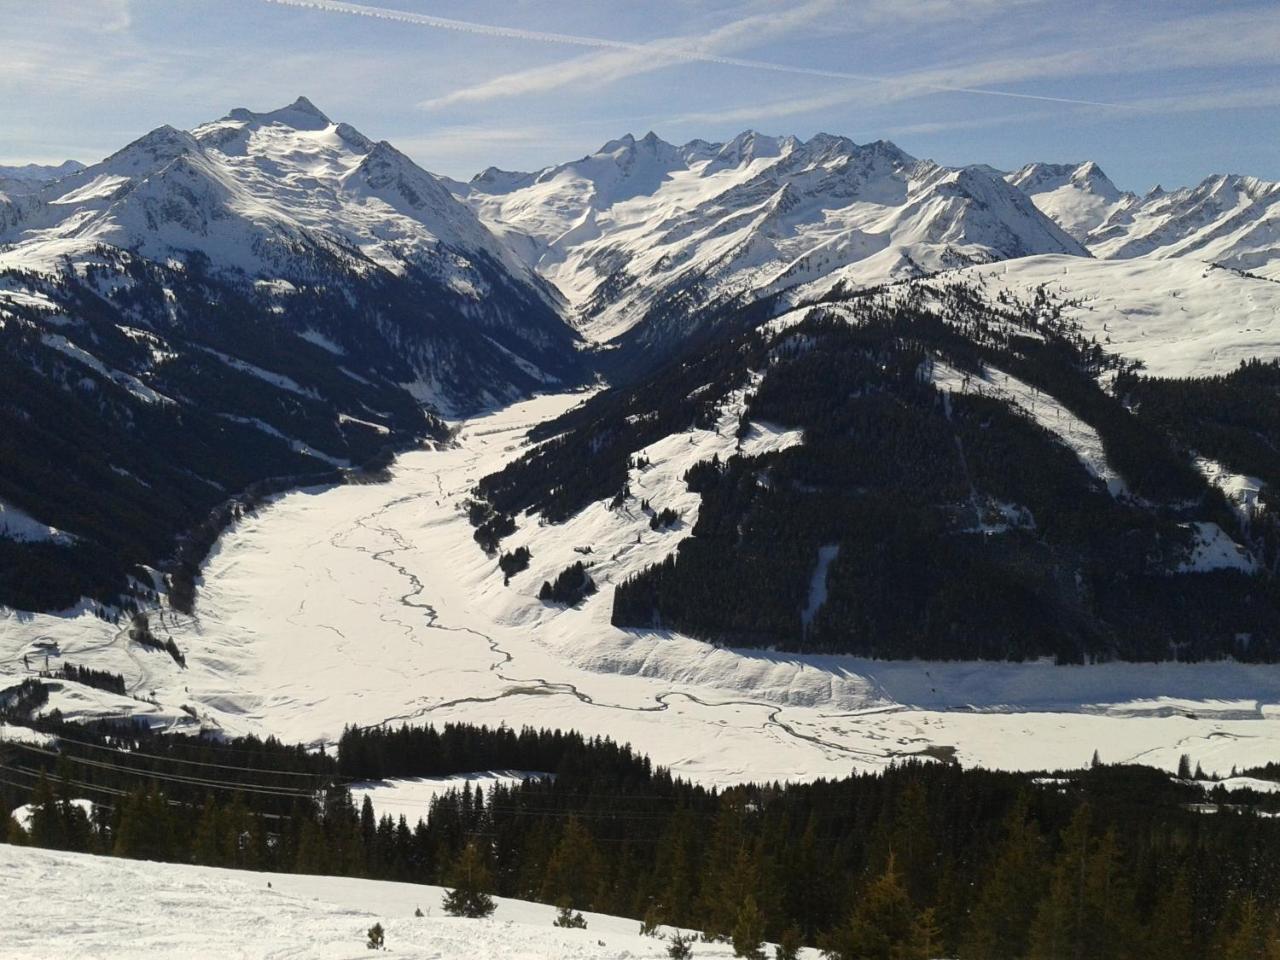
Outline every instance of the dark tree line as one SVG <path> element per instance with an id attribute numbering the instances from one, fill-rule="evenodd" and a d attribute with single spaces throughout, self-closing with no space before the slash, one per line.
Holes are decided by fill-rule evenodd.
<path id="1" fill-rule="evenodd" d="M 557 732 L 454 727 L 345 732 L 335 759 L 271 741 L 242 740 L 227 744 L 113 731 L 67 733 L 52 754 L 22 753 L 4 763 L 33 770 L 27 791 L 6 787 L 0 800 L 35 804 L 28 831 L 9 825 L 9 842 L 220 866 L 375 877 L 455 886 L 467 900 L 488 893 L 560 904 L 568 916 L 589 909 L 634 917 L 648 927 L 677 923 L 728 941 L 745 957 L 765 939 L 820 946 L 836 960 L 876 957 L 988 960 L 1217 956 L 1270 960 L 1280 902 L 1280 825 L 1269 816 L 1275 797 L 1237 793 L 1214 814 L 1203 789 L 1149 768 L 1101 766 L 1047 777 L 973 770 L 935 762 L 903 762 L 877 773 L 806 784 L 746 785 L 716 792 L 687 784 L 610 741 Z M 379 815 L 369 803 L 354 804 L 342 782 L 390 775 L 431 776 L 495 768 L 541 771 L 540 777 L 486 791 L 467 786 L 434 799 L 425 822 Z M 88 814 L 74 800 L 96 792 L 100 803 Z M 289 773 L 305 776 L 306 787 L 285 792 Z M 176 761 L 197 759 L 214 767 L 184 768 Z M 177 778 L 200 769 L 204 785 Z M 210 789 L 210 785 L 240 783 L 242 791 Z M 82 764 L 88 757 L 105 758 L 111 766 Z"/>

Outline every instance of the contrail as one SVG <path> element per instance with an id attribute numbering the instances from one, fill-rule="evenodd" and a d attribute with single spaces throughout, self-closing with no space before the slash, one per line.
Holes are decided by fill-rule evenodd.
<path id="1" fill-rule="evenodd" d="M 779 73 L 885 85 L 905 85 L 931 91 L 957 93 L 1083 106 L 1119 108 L 1122 104 L 1072 98 L 1014 92 L 985 88 L 913 82 L 909 79 L 794 66 L 768 61 L 704 53 L 660 42 L 644 43 L 492 25 L 337 0 L 264 0 L 277 5 L 365 17 L 478 35 L 553 44 L 640 52 L 663 57 L 675 61 L 716 64 Z"/>

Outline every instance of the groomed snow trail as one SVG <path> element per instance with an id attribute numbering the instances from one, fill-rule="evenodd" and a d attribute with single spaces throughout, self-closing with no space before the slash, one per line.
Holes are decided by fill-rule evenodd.
<path id="1" fill-rule="evenodd" d="M 91 615 L 0 614 L 0 687 L 23 673 L 22 658 L 38 637 L 56 639 L 61 660 L 124 673 L 131 691 L 155 695 L 156 705 L 65 684 L 49 704 L 79 716 L 136 713 L 159 725 L 264 734 L 311 743 L 332 743 L 346 724 L 465 722 L 571 728 L 624 741 L 685 776 L 710 784 L 839 776 L 922 753 L 1011 770 L 1083 765 L 1097 749 L 1105 762 L 1133 759 L 1173 768 L 1184 751 L 1210 771 L 1265 762 L 1280 750 L 1280 667 L 1229 664 L 1057 667 L 1047 664 L 885 662 L 714 648 L 674 633 L 617 629 L 608 622 L 614 584 L 671 552 L 695 521 L 698 502 L 679 479 L 692 462 L 735 450 L 736 405 L 727 407 L 721 429 L 676 434 L 644 450 L 651 466 L 631 472 L 632 493 L 682 516 L 671 530 L 653 531 L 635 503 L 614 511 L 597 502 L 564 525 L 546 526 L 527 516 L 503 547 L 530 546 L 533 566 L 505 586 L 495 561 L 476 546 L 462 505 L 476 481 L 520 453 L 528 427 L 582 400 L 574 395 L 537 398 L 460 425 L 455 447 L 401 456 L 388 483 L 286 494 L 224 535 L 206 567 L 195 620 L 166 617 L 159 625 L 186 652 L 188 669 L 180 671 L 164 653 L 141 650 Z M 579 558 L 588 562 L 601 590 L 577 610 L 544 605 L 535 598 L 540 584 Z"/>

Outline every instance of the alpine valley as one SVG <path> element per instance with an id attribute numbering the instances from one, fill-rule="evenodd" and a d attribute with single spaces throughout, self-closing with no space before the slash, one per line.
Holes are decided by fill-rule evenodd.
<path id="1" fill-rule="evenodd" d="M 346 725 L 457 721 L 567 727 L 628 742 L 678 774 L 709 784 L 835 776 L 913 755 L 1016 770 L 1127 759 L 1172 768 L 1189 752 L 1211 773 L 1266 762 L 1280 743 L 1280 518 L 1280 184 L 1227 174 L 1175 191 L 1124 192 L 1094 163 L 1032 163 L 1016 171 L 938 165 L 887 143 L 742 134 L 724 143 L 625 136 L 580 159 L 528 173 L 488 169 L 465 183 L 436 176 L 302 99 L 266 114 L 240 108 L 187 132 L 162 126 L 91 166 L 0 168 L 0 666 L 16 684 L 35 660 L 48 669 L 21 703 L 74 720 L 124 716 L 162 728 L 334 744 Z"/>

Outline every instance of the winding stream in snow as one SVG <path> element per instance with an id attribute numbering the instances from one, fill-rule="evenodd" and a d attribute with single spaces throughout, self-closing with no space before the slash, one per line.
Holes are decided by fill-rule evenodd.
<path id="1" fill-rule="evenodd" d="M 0 612 L 0 686 L 23 669 L 21 656 L 37 636 L 54 637 L 65 661 L 124 674 L 132 691 L 156 694 L 156 706 L 68 685 L 50 703 L 76 717 L 137 712 L 157 723 L 210 727 L 312 743 L 333 742 L 346 725 L 449 721 L 570 728 L 623 740 L 677 772 L 710 784 L 839 776 L 920 752 L 973 764 L 1025 769 L 1086 764 L 1096 748 L 1107 762 L 1132 758 L 1173 768 L 1184 751 L 1210 771 L 1265 762 L 1280 752 L 1280 668 L 1230 664 L 1057 667 L 1048 664 L 898 663 L 715 648 L 669 632 L 620 630 L 608 623 L 614 583 L 671 552 L 691 526 L 698 502 L 680 480 L 690 462 L 734 449 L 735 430 L 694 431 L 664 439 L 644 452 L 651 466 L 631 476 L 632 492 L 682 513 L 673 531 L 651 531 L 644 512 L 595 504 L 565 524 L 552 528 L 526 516 L 503 547 L 530 546 L 533 565 L 505 586 L 494 561 L 477 548 L 462 504 L 477 480 L 518 454 L 527 428 L 582 398 L 542 397 L 461 425 L 456 446 L 400 457 L 389 483 L 291 492 L 239 523 L 220 540 L 204 571 L 195 618 L 156 619 L 186 653 L 188 668 L 128 642 L 117 628 L 85 614 L 59 617 Z M 577 559 L 587 559 L 600 590 L 577 610 L 545 605 L 536 599 L 538 585 Z"/>

